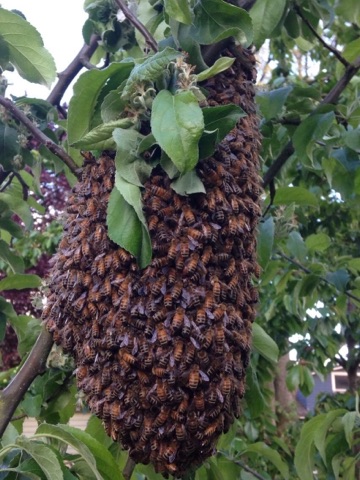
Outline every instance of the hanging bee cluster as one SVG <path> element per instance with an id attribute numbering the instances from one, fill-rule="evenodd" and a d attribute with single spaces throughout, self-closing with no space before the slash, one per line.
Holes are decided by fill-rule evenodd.
<path id="1" fill-rule="evenodd" d="M 260 212 L 259 202 L 260 188 L 258 153 L 260 143 L 254 101 L 254 58 L 248 50 L 240 50 L 247 63 L 237 58 L 231 69 L 206 82 L 209 105 L 233 103 L 241 106 L 247 114 L 219 145 L 214 156 L 198 163 L 197 172 L 207 192 L 182 197 L 171 189 L 169 177 L 158 166 L 144 186 L 143 203 L 152 241 L 153 261 L 142 271 L 129 253 L 108 239 L 106 224 L 106 212 L 109 196 L 114 184 L 114 161 L 112 155 L 104 153 L 98 160 L 89 155 L 84 165 L 81 181 L 74 187 L 68 206 L 63 235 L 50 277 L 50 292 L 43 318 L 55 341 L 75 356 L 78 387 L 84 391 L 90 410 L 102 419 L 109 435 L 124 446 L 136 462 L 153 464 L 157 472 L 179 476 L 191 466 L 197 465 L 215 452 L 215 443 L 220 434 L 227 431 L 239 412 L 239 400 L 244 394 L 245 371 L 249 360 L 251 330 L 258 294 L 251 282 L 254 275 L 260 275 L 255 253 L 255 232 Z"/>

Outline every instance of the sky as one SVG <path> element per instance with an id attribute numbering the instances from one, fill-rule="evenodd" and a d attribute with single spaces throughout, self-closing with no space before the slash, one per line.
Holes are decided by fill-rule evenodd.
<path id="1" fill-rule="evenodd" d="M 20 10 L 41 35 L 46 49 L 51 53 L 55 61 L 57 72 L 64 70 L 85 43 L 82 36 L 82 27 L 87 17 L 83 9 L 84 0 L 64 0 L 56 2 L 52 0 L 0 0 L 0 4 L 3 8 Z M 5 76 L 12 85 L 7 88 L 6 93 L 7 98 L 11 94 L 18 96 L 26 95 L 30 97 L 42 98 L 46 99 L 50 92 L 48 88 L 44 86 L 33 84 L 22 79 L 15 73 L 6 72 Z M 71 95 L 71 90 L 63 99 L 68 100 Z"/>

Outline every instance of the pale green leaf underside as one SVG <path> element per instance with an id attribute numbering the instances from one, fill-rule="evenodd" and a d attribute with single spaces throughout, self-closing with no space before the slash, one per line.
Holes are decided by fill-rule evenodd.
<path id="1" fill-rule="evenodd" d="M 38 83 L 50 87 L 56 76 L 56 68 L 54 60 L 51 54 L 44 48 L 42 39 L 40 35 L 34 27 L 20 16 L 7 10 L 0 8 L 0 35 L 8 47 L 9 60 L 14 66 L 23 78 L 33 83 Z"/>

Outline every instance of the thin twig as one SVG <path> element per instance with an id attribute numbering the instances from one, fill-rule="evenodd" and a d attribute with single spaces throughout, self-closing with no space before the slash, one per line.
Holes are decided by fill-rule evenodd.
<path id="1" fill-rule="evenodd" d="M 8 424 L 11 420 L 16 409 L 26 392 L 35 378 L 46 370 L 46 361 L 51 349 L 53 342 L 51 334 L 44 328 L 37 340 L 28 357 L 19 371 L 6 388 L 0 392 L 0 437 L 2 436 Z"/>
<path id="2" fill-rule="evenodd" d="M 322 37 L 318 34 L 316 30 L 311 23 L 303 14 L 301 10 L 298 5 L 294 4 L 294 9 L 298 16 L 300 16 L 303 21 L 323 46 L 332 53 L 333 53 L 336 58 L 346 67 L 349 65 L 349 62 L 341 55 L 339 51 L 330 45 L 326 43 Z"/>
<path id="3" fill-rule="evenodd" d="M 332 89 L 320 103 L 319 106 L 327 104 L 336 104 L 341 94 L 346 87 L 359 70 L 360 68 L 360 55 L 354 63 L 347 66 L 343 75 Z M 295 151 L 292 141 L 290 140 L 265 174 L 263 178 L 263 188 L 267 187 L 269 184 L 276 176 L 286 162 Z M 318 108 L 316 108 L 312 114 L 317 112 Z"/>
<path id="4" fill-rule="evenodd" d="M 280 252 L 277 252 L 277 256 L 278 255 L 284 259 L 291 263 L 304 272 L 308 274 L 314 273 L 312 271 L 290 257 Z M 334 283 L 321 276 L 318 276 L 320 281 L 321 281 L 331 286 L 337 290 L 338 291 L 340 291 L 335 285 Z M 360 302 L 360 298 L 356 296 L 349 292 L 345 291 L 346 292 L 340 292 L 343 293 L 348 297 L 358 302 Z"/>
<path id="5" fill-rule="evenodd" d="M 241 461 L 239 460 L 232 459 L 231 461 L 235 464 L 239 466 L 244 470 L 250 473 L 256 478 L 259 480 L 267 480 L 262 475 L 257 472 Z"/>
<path id="6" fill-rule="evenodd" d="M 33 122 L 10 100 L 0 96 L 0 104 L 6 108 L 15 119 L 22 123 L 33 136 L 37 140 L 44 145 L 67 165 L 70 170 L 75 176 L 79 175 L 78 167 L 74 161 L 66 152 L 66 151 L 54 142 L 35 126 Z"/>
<path id="7" fill-rule="evenodd" d="M 75 77 L 80 71 L 83 67 L 83 62 L 85 59 L 89 60 L 97 48 L 100 37 L 97 35 L 93 34 L 90 39 L 89 44 L 84 44 L 84 45 L 79 52 L 68 66 L 64 71 L 58 74 L 58 81 L 51 92 L 47 99 L 47 101 L 53 105 L 59 105 L 64 94 L 67 89 L 72 81 Z"/>
<path id="8" fill-rule="evenodd" d="M 129 456 L 127 460 L 127 461 L 122 473 L 125 480 L 130 480 L 135 467 L 136 467 L 136 462 L 132 459 Z"/>
<path id="9" fill-rule="evenodd" d="M 119 7 L 122 11 L 131 24 L 142 34 L 145 39 L 146 43 L 151 47 L 154 52 L 158 52 L 158 46 L 156 41 L 149 31 L 147 29 L 136 17 L 131 11 L 128 7 L 123 0 L 115 0 Z"/>

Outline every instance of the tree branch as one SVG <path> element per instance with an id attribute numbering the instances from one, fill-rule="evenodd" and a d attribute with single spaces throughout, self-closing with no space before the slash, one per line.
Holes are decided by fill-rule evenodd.
<path id="1" fill-rule="evenodd" d="M 59 79 L 57 83 L 51 92 L 47 99 L 47 101 L 53 105 L 59 105 L 62 98 L 65 92 L 69 86 L 71 82 L 80 71 L 83 67 L 83 63 L 89 60 L 97 48 L 98 46 L 98 40 L 101 38 L 97 35 L 93 34 L 90 39 L 89 45 L 85 44 L 73 60 L 64 71 L 58 74 Z"/>
<path id="2" fill-rule="evenodd" d="M 332 89 L 321 102 L 319 106 L 327 104 L 336 104 L 341 94 L 346 87 L 359 70 L 360 68 L 360 57 L 358 57 L 354 63 L 348 65 L 345 70 L 344 74 Z M 263 178 L 263 188 L 267 187 L 272 180 L 274 179 L 288 159 L 295 151 L 291 139 L 265 174 Z M 315 115 L 317 108 L 311 113 Z"/>
<path id="3" fill-rule="evenodd" d="M 301 264 L 295 260 L 294 260 L 290 257 L 280 252 L 276 253 L 281 257 L 294 265 L 305 273 L 309 274 L 313 273 L 311 270 L 305 267 Z M 331 286 L 338 291 L 339 291 L 337 287 L 330 281 L 325 278 L 326 277 L 319 276 L 320 281 L 321 281 Z M 346 291 L 340 293 L 343 293 L 348 297 L 358 302 L 360 302 L 360 298 L 347 291 Z"/>
<path id="4" fill-rule="evenodd" d="M 78 167 L 74 161 L 65 151 L 65 150 L 58 145 L 54 142 L 36 127 L 34 123 L 10 100 L 0 96 L 0 104 L 6 108 L 14 118 L 24 125 L 27 129 L 34 137 L 37 140 L 44 145 L 53 153 L 65 163 L 73 174 L 78 177 L 79 173 Z"/>
<path id="5" fill-rule="evenodd" d="M 231 461 L 235 464 L 239 466 L 244 470 L 250 473 L 256 478 L 259 480 L 267 480 L 263 476 L 251 468 L 241 461 L 239 460 L 232 459 Z"/>
<path id="6" fill-rule="evenodd" d="M 46 361 L 53 343 L 52 337 L 48 331 L 44 328 L 37 340 L 28 357 L 17 374 L 11 382 L 0 394 L 0 437 L 2 436 L 8 424 L 11 420 L 16 409 L 26 392 L 35 378 L 46 370 Z"/>
<path id="7" fill-rule="evenodd" d="M 303 14 L 301 10 L 298 5 L 294 4 L 294 9 L 297 14 L 303 21 L 314 35 L 324 47 L 332 53 L 333 53 L 336 58 L 346 67 L 349 65 L 349 62 L 341 55 L 339 51 L 330 45 L 326 43 L 322 37 L 318 34 L 316 30 L 306 17 Z"/>
<path id="8" fill-rule="evenodd" d="M 157 43 L 154 38 L 151 34 L 146 28 L 136 17 L 131 11 L 128 7 L 123 0 L 115 0 L 117 4 L 131 24 L 142 34 L 145 39 L 146 43 L 151 47 L 154 52 L 158 52 L 158 47 Z"/>

